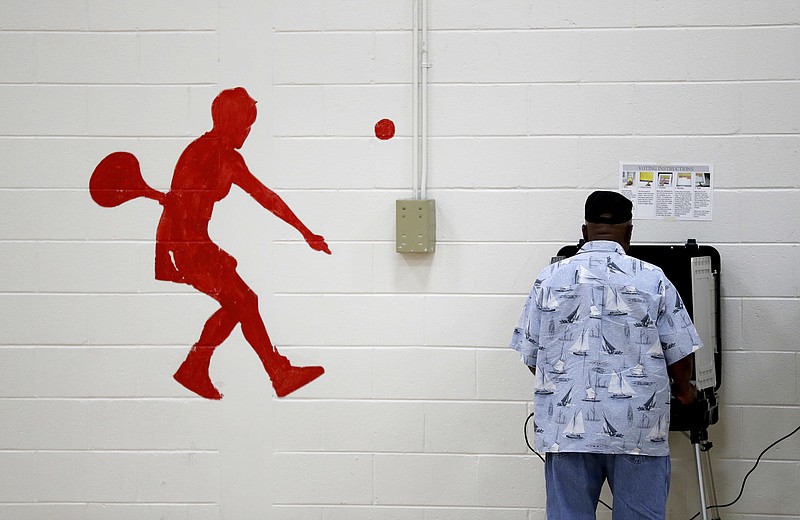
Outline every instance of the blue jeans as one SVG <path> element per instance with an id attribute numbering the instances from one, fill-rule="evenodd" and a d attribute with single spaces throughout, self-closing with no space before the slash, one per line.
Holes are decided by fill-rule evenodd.
<path id="1" fill-rule="evenodd" d="M 669 488 L 671 465 L 669 456 L 657 457 L 624 454 L 618 455 L 562 452 L 564 453 L 546 453 L 545 472 L 547 502 L 546 507 L 548 520 L 595 520 L 595 514 L 603 483 L 607 478 L 613 495 L 613 520 L 664 520 L 666 516 L 666 505 Z"/>

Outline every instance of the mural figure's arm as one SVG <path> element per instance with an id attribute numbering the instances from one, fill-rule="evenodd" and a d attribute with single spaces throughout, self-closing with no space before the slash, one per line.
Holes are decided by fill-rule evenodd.
<path id="1" fill-rule="evenodd" d="M 241 155 L 235 152 L 233 161 L 235 161 L 234 168 L 233 182 L 254 198 L 258 203 L 278 217 L 298 230 L 312 249 L 332 254 L 323 236 L 312 233 L 277 194 L 268 188 L 262 183 L 250 172 Z"/>

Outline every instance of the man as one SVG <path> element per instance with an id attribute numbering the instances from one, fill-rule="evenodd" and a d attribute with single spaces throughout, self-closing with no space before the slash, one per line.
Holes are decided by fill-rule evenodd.
<path id="1" fill-rule="evenodd" d="M 545 469 L 548 520 L 571 520 L 594 519 L 602 485 L 607 478 L 613 492 L 613 519 L 664 519 L 670 476 L 670 464 L 668 443 L 670 388 L 680 403 L 691 404 L 696 398 L 696 390 L 691 383 L 693 352 L 703 346 L 674 286 L 657 267 L 627 255 L 632 232 L 632 203 L 616 192 L 596 191 L 585 200 L 584 244 L 575 256 L 548 266 L 538 275 L 510 343 L 534 375 L 534 449 L 546 454 Z"/>

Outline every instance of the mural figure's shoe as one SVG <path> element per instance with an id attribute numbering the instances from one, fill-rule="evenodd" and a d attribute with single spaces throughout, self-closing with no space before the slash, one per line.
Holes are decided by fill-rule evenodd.
<path id="1" fill-rule="evenodd" d="M 278 398 L 283 397 L 306 385 L 314 380 L 324 374 L 324 368 L 320 366 L 311 366 L 299 367 L 293 366 L 287 362 L 276 367 L 270 370 L 270 377 L 277 396 Z"/>
<path id="2" fill-rule="evenodd" d="M 208 373 L 209 361 L 200 359 L 196 356 L 192 356 L 193 349 L 173 376 L 175 380 L 189 390 L 204 398 L 214 400 L 219 400 L 224 396 L 216 388 L 211 381 Z"/>

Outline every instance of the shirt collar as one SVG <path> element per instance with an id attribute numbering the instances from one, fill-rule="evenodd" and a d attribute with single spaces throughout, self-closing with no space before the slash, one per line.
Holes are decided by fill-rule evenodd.
<path id="1" fill-rule="evenodd" d="M 585 242 L 578 252 L 597 252 L 601 251 L 606 252 L 614 252 L 625 256 L 625 252 L 622 246 L 617 242 L 605 240 L 593 240 L 595 241 Z"/>

